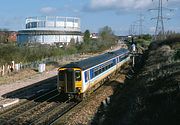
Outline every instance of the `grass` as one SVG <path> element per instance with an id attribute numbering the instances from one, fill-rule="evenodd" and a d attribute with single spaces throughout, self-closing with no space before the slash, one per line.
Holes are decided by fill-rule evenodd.
<path id="1" fill-rule="evenodd" d="M 27 78 L 28 78 L 33 75 L 37 74 L 37 72 L 33 70 L 29 69 L 24 69 L 26 70 L 22 70 L 19 72 L 15 73 L 11 73 L 11 74 L 6 76 L 0 77 L 0 85 L 4 84 L 13 83 L 13 82 Z"/>

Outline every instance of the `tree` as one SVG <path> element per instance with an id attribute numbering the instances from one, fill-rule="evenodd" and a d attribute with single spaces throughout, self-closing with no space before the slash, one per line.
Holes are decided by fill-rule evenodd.
<path id="1" fill-rule="evenodd" d="M 113 33 L 112 29 L 110 28 L 112 27 L 106 26 L 104 27 L 99 30 L 100 40 L 102 40 L 107 46 L 111 46 L 116 44 L 117 38 Z"/>
<path id="2" fill-rule="evenodd" d="M 8 42 L 8 38 L 10 35 L 10 31 L 7 29 L 0 29 L 0 42 L 3 43 L 7 43 Z"/>
<path id="3" fill-rule="evenodd" d="M 87 42 L 87 44 L 90 40 L 90 31 L 88 30 L 87 29 L 84 33 L 84 42 Z"/>
<path id="4" fill-rule="evenodd" d="M 70 43 L 68 44 L 75 45 L 76 42 L 74 38 L 71 38 Z"/>
<path id="5" fill-rule="evenodd" d="M 113 33 L 111 27 L 107 26 L 104 27 L 99 30 L 99 33 L 102 39 L 104 40 L 113 35 Z"/>

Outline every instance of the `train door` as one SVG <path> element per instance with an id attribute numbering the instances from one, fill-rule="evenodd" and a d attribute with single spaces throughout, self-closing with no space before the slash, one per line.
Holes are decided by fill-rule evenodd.
<path id="1" fill-rule="evenodd" d="M 65 73 L 65 82 L 66 88 L 66 92 L 75 92 L 75 74 L 73 69 L 67 69 Z"/>
<path id="2" fill-rule="evenodd" d="M 86 85 L 88 83 L 90 79 L 89 74 L 89 70 L 87 71 L 85 71 L 85 79 Z"/>
<path id="3" fill-rule="evenodd" d="M 90 88 L 90 83 L 89 70 L 84 72 L 85 84 L 82 86 L 84 87 L 83 90 L 85 90 L 89 88 Z"/>

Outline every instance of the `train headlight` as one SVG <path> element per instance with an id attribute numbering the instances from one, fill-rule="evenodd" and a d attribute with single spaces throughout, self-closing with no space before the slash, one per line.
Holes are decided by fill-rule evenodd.
<path id="1" fill-rule="evenodd" d="M 81 89 L 82 88 L 78 87 L 77 86 L 76 91 L 78 94 L 81 93 Z"/>

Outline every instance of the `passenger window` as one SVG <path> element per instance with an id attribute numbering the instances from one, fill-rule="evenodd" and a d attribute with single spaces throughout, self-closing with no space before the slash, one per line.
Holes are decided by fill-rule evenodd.
<path id="1" fill-rule="evenodd" d="M 76 70 L 75 73 L 76 82 L 77 81 L 81 81 L 81 71 L 80 70 Z"/>
<path id="2" fill-rule="evenodd" d="M 95 71 L 95 76 L 99 75 L 98 74 L 98 71 Z"/>
<path id="3" fill-rule="evenodd" d="M 108 66 L 106 66 L 106 71 L 108 68 Z"/>
<path id="4" fill-rule="evenodd" d="M 105 71 L 105 67 L 103 67 L 102 70 L 103 73 Z"/>

